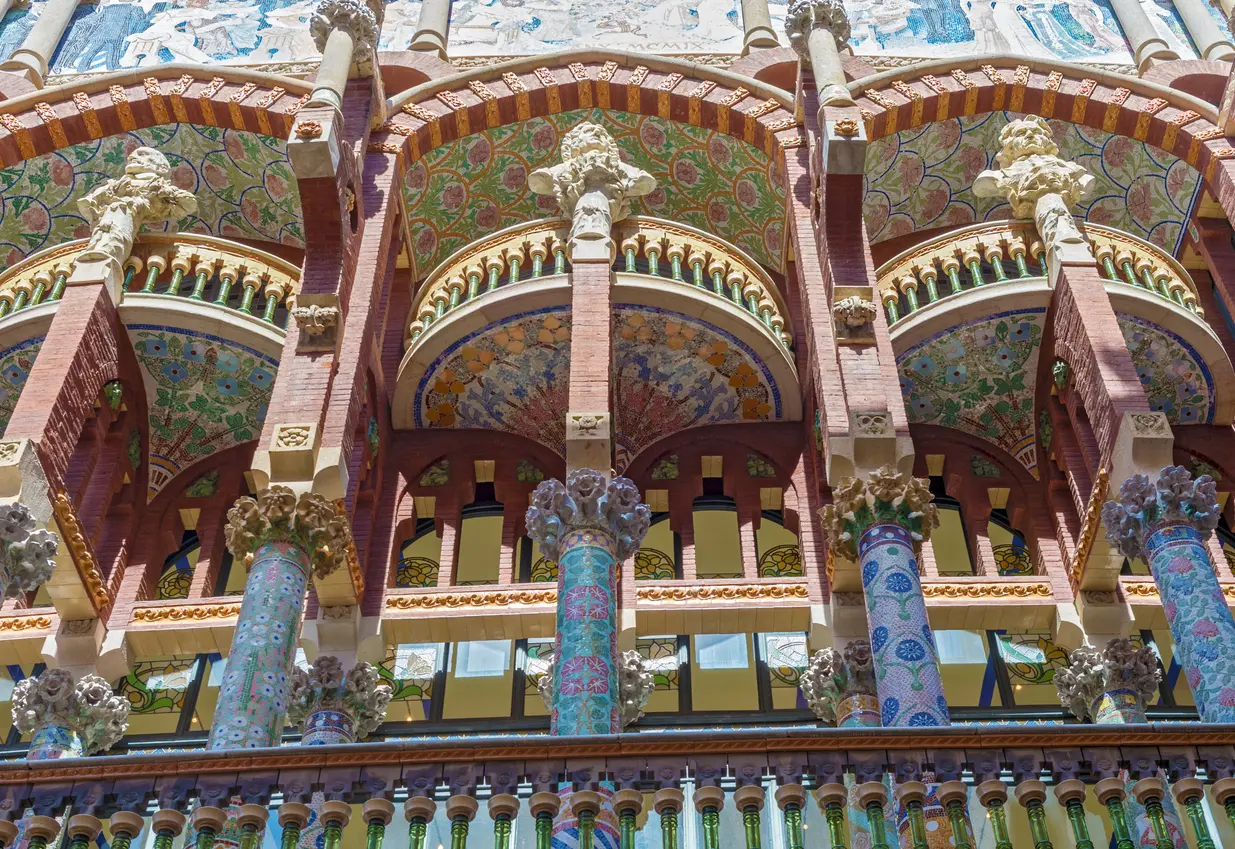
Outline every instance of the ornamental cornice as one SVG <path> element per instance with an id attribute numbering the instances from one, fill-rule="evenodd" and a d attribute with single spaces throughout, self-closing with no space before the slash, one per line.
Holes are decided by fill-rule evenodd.
<path id="1" fill-rule="evenodd" d="M 479 591 L 456 593 L 433 593 L 391 596 L 386 599 L 386 610 L 415 610 L 484 608 L 518 606 L 555 605 L 557 600 L 557 589 L 553 588 L 544 590 Z"/>
<path id="2" fill-rule="evenodd" d="M 10 616 L 0 618 L 0 632 L 7 632 L 11 633 L 22 632 L 29 630 L 46 630 L 52 627 L 52 617 L 41 615 L 33 616 Z"/>
<path id="3" fill-rule="evenodd" d="M 977 583 L 924 583 L 922 589 L 924 598 L 965 599 L 1035 598 L 1052 599 L 1054 594 L 1048 581 L 1028 582 L 1019 581 L 1015 582 L 992 581 Z"/>
<path id="4" fill-rule="evenodd" d="M 750 585 L 693 586 L 685 587 L 647 587 L 637 589 L 637 601 L 650 603 L 667 602 L 717 601 L 760 601 L 809 598 L 806 584 L 777 584 L 759 585 Z"/>
<path id="5" fill-rule="evenodd" d="M 130 622 L 164 623 L 171 622 L 201 622 L 239 617 L 241 603 L 236 603 L 214 603 L 160 607 L 147 607 L 134 609 Z"/>
<path id="6" fill-rule="evenodd" d="M 86 592 L 96 613 L 103 614 L 111 604 L 112 597 L 105 583 L 104 578 L 76 516 L 71 499 L 66 492 L 61 491 L 53 498 L 53 510 L 76 569 L 85 587 Z"/>
<path id="7" fill-rule="evenodd" d="M 1069 567 L 1069 577 L 1074 590 L 1078 588 L 1083 577 L 1085 567 L 1100 526 L 1102 509 L 1107 497 L 1109 486 L 1109 471 L 1105 466 L 1098 471 L 1083 522 L 1078 544 Z"/>
<path id="8" fill-rule="evenodd" d="M 1157 585 L 1151 580 L 1123 580 L 1120 585 L 1125 595 L 1132 597 L 1139 600 L 1154 601 L 1159 600 L 1159 591 Z M 1226 582 L 1221 584 L 1222 591 L 1229 604 L 1235 605 L 1235 583 Z"/>

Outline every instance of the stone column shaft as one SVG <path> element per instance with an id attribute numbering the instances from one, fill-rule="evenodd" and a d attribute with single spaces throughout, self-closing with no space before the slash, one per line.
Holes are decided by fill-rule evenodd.
<path id="1" fill-rule="evenodd" d="M 1206 474 L 1193 481 L 1186 467 L 1165 467 L 1155 485 L 1146 475 L 1136 475 L 1123 482 L 1117 500 L 1106 502 L 1102 515 L 1109 541 L 1128 558 L 1140 556 L 1149 564 L 1175 644 L 1175 654 L 1190 685 L 1202 722 L 1235 722 L 1235 624 L 1204 542 L 1220 520 L 1215 482 Z"/>
<path id="2" fill-rule="evenodd" d="M 1193 41 L 1202 59 L 1211 60 L 1228 61 L 1235 57 L 1235 46 L 1229 33 L 1222 28 L 1210 12 L 1206 0 L 1174 0 L 1174 6 Z"/>
<path id="3" fill-rule="evenodd" d="M 812 70 L 821 108 L 834 105 L 855 105 L 848 89 L 839 51 L 847 43 L 851 30 L 845 7 L 837 0 L 792 0 L 788 7 L 785 20 L 786 33 L 790 43 Z"/>
<path id="4" fill-rule="evenodd" d="M 768 0 L 742 0 L 741 7 L 744 32 L 743 54 L 748 53 L 753 49 L 778 47 L 779 43 L 772 25 L 769 8 Z"/>
<path id="5" fill-rule="evenodd" d="M 449 37 L 449 22 L 451 7 L 451 0 L 426 0 L 422 5 L 416 31 L 410 44 L 410 49 L 435 53 L 439 58 L 447 59 L 446 51 Z"/>
<path id="6" fill-rule="evenodd" d="M 323 577 L 345 563 L 351 540 L 345 521 L 337 516 L 333 503 L 310 492 L 297 497 L 289 488 L 277 486 L 259 492 L 257 498 L 242 497 L 228 514 L 227 543 L 237 561 L 251 565 L 219 695 L 208 747 L 212 750 L 276 746 L 281 736 L 289 706 L 296 645 L 301 615 L 311 574 Z"/>
<path id="7" fill-rule="evenodd" d="M 1150 68 L 1161 62 L 1179 59 L 1178 55 L 1157 32 L 1139 0 L 1111 0 L 1111 6 L 1129 43 L 1138 72 L 1142 74 Z"/>
<path id="8" fill-rule="evenodd" d="M 526 519 L 529 536 L 538 542 L 546 556 L 558 562 L 558 588 L 551 724 L 554 735 L 612 734 L 622 729 L 622 706 L 619 694 L 616 591 L 618 565 L 635 552 L 647 531 L 651 517 L 647 505 L 638 503 L 638 492 L 629 480 L 617 477 L 606 482 L 604 474 L 584 468 L 569 472 L 565 485 L 555 480 L 546 480 L 535 489 Z"/>
<path id="9" fill-rule="evenodd" d="M 306 106 L 329 106 L 341 112 L 344 93 L 349 75 L 355 43 L 351 34 L 344 29 L 336 28 L 331 30 L 326 40 L 318 70 L 314 80 L 314 87 Z"/>
<path id="10" fill-rule="evenodd" d="M 22 43 L 4 63 L 0 65 L 0 69 L 16 73 L 41 89 L 49 72 L 49 63 L 78 5 L 78 0 L 50 0 L 43 7 L 36 22 Z"/>

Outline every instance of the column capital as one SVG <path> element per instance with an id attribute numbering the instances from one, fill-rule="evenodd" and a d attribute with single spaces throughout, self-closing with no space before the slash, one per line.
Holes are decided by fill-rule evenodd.
<path id="1" fill-rule="evenodd" d="M 0 542 L 3 546 L 3 559 L 0 563 L 0 598 L 14 597 L 22 593 L 36 590 L 50 578 L 55 568 L 55 559 L 59 544 L 59 537 L 54 533 L 44 530 L 34 530 L 36 521 L 28 507 L 19 501 L 0 506 Z"/>
<path id="2" fill-rule="evenodd" d="M 297 667 L 292 670 L 288 709 L 288 722 L 302 727 L 306 737 L 315 732 L 332 732 L 350 737 L 350 741 L 358 740 L 373 732 L 383 720 L 393 691 L 381 678 L 375 667 L 362 661 L 346 672 L 338 657 L 331 655 L 320 655 L 311 663 L 309 672 Z M 335 725 L 320 728 L 311 721 L 314 716 L 324 712 L 340 713 L 350 720 L 351 730 Z"/>
<path id="3" fill-rule="evenodd" d="M 1182 466 L 1170 466 L 1163 469 L 1154 483 L 1147 475 L 1137 474 L 1124 481 L 1115 500 L 1106 502 L 1101 511 L 1109 542 L 1125 556 L 1131 558 L 1143 557 L 1145 539 L 1160 526 L 1167 524 L 1187 524 L 1205 537 L 1217 527 L 1220 517 L 1216 483 L 1209 475 L 1202 475 L 1193 481 L 1190 471 Z"/>
<path id="4" fill-rule="evenodd" d="M 1087 717 L 1097 722 L 1098 702 L 1114 690 L 1130 691 L 1136 699 L 1139 709 L 1142 713 L 1156 691 L 1161 675 L 1156 655 L 1149 646 L 1137 646 L 1125 637 L 1109 640 L 1103 651 L 1088 645 L 1081 646 L 1070 653 L 1070 665 L 1057 671 L 1054 679 L 1062 704 L 1083 722 Z"/>
<path id="5" fill-rule="evenodd" d="M 528 186 L 535 194 L 554 195 L 563 216 L 572 222 L 569 240 L 571 261 L 590 260 L 613 262 L 615 248 L 611 233 L 613 224 L 622 220 L 630 213 L 630 200 L 646 195 L 655 189 L 656 181 L 652 174 L 621 161 L 619 148 L 607 130 L 597 124 L 583 122 L 567 133 L 561 143 L 561 164 L 535 170 L 528 177 Z"/>
<path id="6" fill-rule="evenodd" d="M 310 32 L 319 53 L 324 52 L 326 43 L 332 30 L 342 30 L 352 38 L 352 62 L 361 76 L 372 76 L 376 63 L 376 54 L 384 12 L 383 4 L 379 2 L 363 2 L 359 0 L 321 0 L 311 15 L 309 23 Z"/>
<path id="7" fill-rule="evenodd" d="M 248 567 L 257 548 L 269 542 L 290 543 L 302 549 L 309 560 L 309 565 L 315 577 L 324 578 L 348 562 L 351 535 L 346 519 L 339 511 L 335 503 L 317 493 L 303 493 L 298 496 L 289 488 L 277 485 L 259 491 L 256 497 L 242 496 L 228 512 L 225 540 L 229 550 Z"/>
<path id="8" fill-rule="evenodd" d="M 788 6 L 785 18 L 785 32 L 791 45 L 804 61 L 810 64 L 809 45 L 810 32 L 819 29 L 828 31 L 833 37 L 838 51 L 848 46 L 851 28 L 846 9 L 840 0 L 792 0 Z"/>
<path id="9" fill-rule="evenodd" d="M 605 473 L 590 469 L 577 469 L 568 473 L 565 485 L 554 478 L 541 482 L 533 493 L 525 518 L 528 535 L 539 544 L 545 556 L 554 561 L 560 560 L 562 552 L 561 544 L 563 536 L 570 531 L 593 529 L 612 536 L 615 540 L 617 561 L 624 561 L 637 551 L 650 525 L 650 508 L 639 501 L 640 495 L 634 483 L 623 476 L 606 480 Z"/>
<path id="10" fill-rule="evenodd" d="M 119 741 L 127 729 L 130 705 L 127 700 L 115 695 L 107 681 L 96 674 L 86 674 L 75 680 L 73 674 L 63 669 L 49 669 L 35 677 L 27 678 L 18 683 L 13 691 L 12 708 L 14 725 L 22 734 L 34 734 L 54 728 L 66 729 L 79 737 L 83 756 L 106 750 Z M 67 744 L 65 740 L 54 740 L 55 745 Z M 31 746 L 37 747 L 40 742 L 36 739 Z"/>
<path id="11" fill-rule="evenodd" d="M 1076 225 L 1069 208 L 1091 192 L 1097 179 L 1083 167 L 1060 158 L 1058 147 L 1045 120 L 1037 116 L 1030 117 L 1009 122 L 1000 133 L 1001 150 L 996 156 L 1000 169 L 984 171 L 976 178 L 973 187 L 975 195 L 982 197 L 1001 197 L 1009 202 L 1013 218 L 1033 218 L 1051 256 L 1066 261 L 1093 262 L 1087 241 Z"/>
<path id="12" fill-rule="evenodd" d="M 831 544 L 839 554 L 851 560 L 857 560 L 857 541 L 866 529 L 877 524 L 898 524 L 910 533 L 917 551 L 939 522 L 928 480 L 898 473 L 893 466 L 887 465 L 872 473 L 868 481 L 855 477 L 843 477 L 833 489 L 833 504 L 821 508 L 820 515 Z"/>
<path id="13" fill-rule="evenodd" d="M 842 714 L 848 712 L 841 709 L 841 701 L 861 696 L 878 700 L 870 640 L 860 639 L 848 642 L 842 652 L 832 647 L 823 648 L 812 655 L 801 680 L 801 689 L 808 706 L 821 720 L 840 722 Z M 874 707 L 878 710 L 876 701 Z"/>
<path id="14" fill-rule="evenodd" d="M 647 667 L 641 655 L 636 651 L 627 651 L 619 654 L 617 671 L 622 728 L 639 720 L 644 714 L 643 710 L 655 688 L 655 679 Z M 552 658 L 537 682 L 537 689 L 547 710 L 552 714 L 553 704 L 554 677 L 556 672 L 556 658 Z"/>

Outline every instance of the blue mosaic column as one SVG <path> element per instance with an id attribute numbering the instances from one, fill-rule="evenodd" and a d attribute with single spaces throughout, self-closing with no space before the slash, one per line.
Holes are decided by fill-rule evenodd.
<path id="1" fill-rule="evenodd" d="M 546 480 L 537 487 L 526 515 L 527 532 L 540 546 L 546 557 L 559 563 L 551 728 L 554 735 L 589 735 L 618 733 L 621 729 L 621 701 L 618 689 L 617 613 L 617 568 L 637 550 L 650 524 L 650 509 L 640 502 L 634 483 L 623 477 L 607 481 L 601 472 L 582 468 L 569 473 L 565 485 L 555 480 Z"/>
<path id="2" fill-rule="evenodd" d="M 249 573 L 213 720 L 208 749 L 215 750 L 277 746 L 282 734 L 289 705 L 289 692 L 301 615 L 311 574 L 326 575 L 346 562 L 351 535 L 330 501 L 311 492 L 298 497 L 287 487 L 276 486 L 259 492 L 256 498 L 244 497 L 228 512 L 227 545 L 238 563 L 249 563 Z"/>
<path id="3" fill-rule="evenodd" d="M 1175 644 L 1175 655 L 1191 688 L 1202 722 L 1235 723 L 1235 624 L 1204 542 L 1220 520 L 1215 483 L 1207 474 L 1193 481 L 1187 468 L 1176 466 L 1163 469 L 1155 485 L 1146 475 L 1135 475 L 1123 483 L 1117 500 L 1105 503 L 1102 515 L 1109 541 L 1128 558 L 1141 557 L 1149 564 Z"/>
<path id="4" fill-rule="evenodd" d="M 918 572 L 917 551 L 938 521 L 927 482 L 897 473 L 893 467 L 886 466 L 871 475 L 869 482 L 853 478 L 844 479 L 833 489 L 834 504 L 823 508 L 823 522 L 838 553 L 858 562 L 861 571 L 883 727 L 913 727 L 942 726 L 950 723 L 933 635 L 929 625 Z"/>

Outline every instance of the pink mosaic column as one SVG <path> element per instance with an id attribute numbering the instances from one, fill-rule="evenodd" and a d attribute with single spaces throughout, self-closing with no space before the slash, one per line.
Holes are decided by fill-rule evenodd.
<path id="1" fill-rule="evenodd" d="M 352 538 L 346 522 L 327 498 L 311 493 L 297 495 L 285 487 L 277 486 L 260 491 L 256 498 L 242 497 L 229 512 L 225 540 L 236 561 L 248 565 L 248 578 L 216 708 L 208 748 L 214 750 L 267 747 L 279 744 L 290 702 L 289 697 L 300 618 L 311 575 L 326 576 L 345 563 Z"/>

